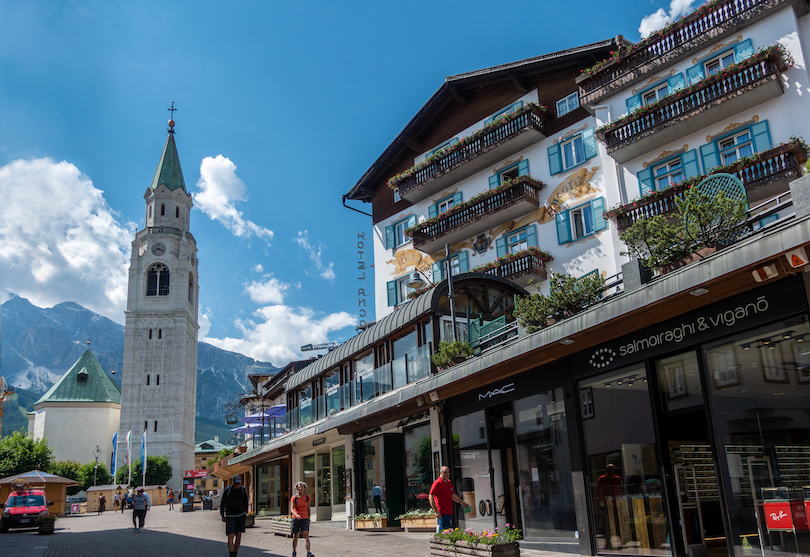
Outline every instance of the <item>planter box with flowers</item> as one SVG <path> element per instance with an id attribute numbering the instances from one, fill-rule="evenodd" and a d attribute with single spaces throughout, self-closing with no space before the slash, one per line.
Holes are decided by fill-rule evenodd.
<path id="1" fill-rule="evenodd" d="M 46 516 L 40 516 L 37 521 L 39 535 L 50 535 L 54 533 L 55 527 L 56 516 L 50 514 Z"/>
<path id="2" fill-rule="evenodd" d="M 283 515 L 281 516 L 273 516 L 267 522 L 269 529 L 273 534 L 288 537 L 292 537 L 291 530 L 291 523 L 292 519 L 290 515 Z"/>
<path id="3" fill-rule="evenodd" d="M 354 523 L 355 530 L 381 530 L 387 528 L 387 516 L 381 513 L 361 513 L 355 516 Z"/>
<path id="4" fill-rule="evenodd" d="M 506 528 L 500 533 L 497 528 L 493 531 L 484 530 L 481 534 L 468 529 L 464 530 L 456 529 L 448 529 L 434 535 L 430 538 L 430 555 L 447 557 L 451 556 L 466 557 L 472 556 L 477 557 L 516 557 L 520 555 L 520 549 L 518 540 L 522 538 L 521 531 L 506 524 Z"/>
<path id="5" fill-rule="evenodd" d="M 471 272 L 485 273 L 504 278 L 522 286 L 526 286 L 530 280 L 541 281 L 547 279 L 546 263 L 553 260 L 553 256 L 548 252 L 537 247 L 530 247 L 519 252 L 507 254 L 491 262 L 474 267 Z"/>
<path id="6" fill-rule="evenodd" d="M 432 363 L 436 366 L 438 371 L 443 371 L 466 360 L 474 354 L 473 348 L 467 343 L 461 340 L 456 340 L 447 342 L 441 339 L 438 348 L 431 358 Z"/>
<path id="7" fill-rule="evenodd" d="M 408 532 L 432 532 L 436 530 L 436 516 L 434 510 L 422 510 L 416 509 L 407 512 L 396 518 L 400 521 L 402 527 Z"/>

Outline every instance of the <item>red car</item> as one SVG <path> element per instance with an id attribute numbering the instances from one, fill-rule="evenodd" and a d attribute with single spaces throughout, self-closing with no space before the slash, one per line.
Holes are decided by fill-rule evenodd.
<path id="1" fill-rule="evenodd" d="M 39 489 L 15 488 L 10 494 L 8 499 L 4 505 L 0 505 L 4 508 L 0 517 L 0 532 L 5 533 L 11 528 L 29 528 L 38 527 L 38 518 L 49 514 L 48 508 L 54 501 L 47 501 L 44 491 Z"/>

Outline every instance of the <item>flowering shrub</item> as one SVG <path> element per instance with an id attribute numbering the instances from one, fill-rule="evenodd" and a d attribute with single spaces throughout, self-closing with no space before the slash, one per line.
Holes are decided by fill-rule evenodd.
<path id="1" fill-rule="evenodd" d="M 445 530 L 432 536 L 433 540 L 437 540 L 447 541 L 453 543 L 465 543 L 469 545 L 475 544 L 494 545 L 518 542 L 522 537 L 522 530 L 512 527 L 508 522 L 501 533 L 497 527 L 493 531 L 487 530 L 480 532 L 474 532 L 471 527 L 464 530 L 458 528 Z"/>
<path id="2" fill-rule="evenodd" d="M 398 520 L 413 518 L 436 518 L 435 512 L 431 509 L 424 510 L 420 509 L 413 509 L 402 514 L 395 518 Z"/>
<path id="3" fill-rule="evenodd" d="M 537 103 L 527 103 L 524 107 L 512 113 L 497 118 L 479 130 L 440 150 L 432 154 L 423 161 L 416 165 L 390 178 L 387 182 L 387 186 L 391 189 L 396 189 L 401 182 L 432 163 L 439 158 L 451 152 L 457 151 L 470 144 L 492 129 L 512 120 L 522 115 L 527 112 L 539 112 L 542 116 L 546 116 L 550 114 L 549 109 L 544 105 L 540 105 Z"/>
<path id="4" fill-rule="evenodd" d="M 424 229 L 435 223 L 436 223 L 464 210 L 483 200 L 499 194 L 515 186 L 531 180 L 540 189 L 546 188 L 546 184 L 527 174 L 528 175 L 519 176 L 513 180 L 505 180 L 503 184 L 495 188 L 483 192 L 474 196 L 465 202 L 458 204 L 443 212 L 412 227 L 405 230 L 405 235 L 411 237 L 415 231 Z"/>
<path id="5" fill-rule="evenodd" d="M 378 521 L 387 518 L 386 514 L 378 513 L 360 513 L 354 516 L 355 520 Z"/>
<path id="6" fill-rule="evenodd" d="M 471 269 L 471 272 L 485 272 L 499 267 L 507 262 L 519 259 L 528 255 L 534 255 L 544 262 L 549 262 L 553 260 L 553 256 L 548 252 L 537 247 L 528 247 L 530 248 L 514 253 L 510 253 L 500 257 L 494 261 L 477 266 Z"/>
<path id="7" fill-rule="evenodd" d="M 408 293 L 407 297 L 412 300 L 415 299 L 432 288 L 433 287 L 429 285 L 422 288 L 416 289 Z"/>
<path id="8" fill-rule="evenodd" d="M 674 193 L 677 194 L 697 185 L 709 175 L 721 173 L 734 174 L 745 168 L 752 166 L 765 159 L 765 155 L 777 150 L 789 151 L 797 149 L 801 155 L 796 157 L 800 160 L 810 155 L 810 148 L 803 138 L 792 136 L 789 141 L 781 143 L 765 152 L 759 152 L 740 159 L 728 165 L 714 167 L 709 174 L 701 175 L 686 179 L 662 191 L 651 191 L 631 201 L 627 204 L 615 206 L 603 212 L 604 217 L 614 221 L 619 217 L 643 205 L 646 201 Z"/>
<path id="9" fill-rule="evenodd" d="M 702 80 L 677 91 L 651 104 L 641 106 L 632 112 L 596 129 L 596 133 L 605 134 L 622 126 L 629 122 L 640 118 L 657 111 L 662 107 L 670 104 L 679 99 L 690 95 L 694 92 L 707 87 L 747 68 L 755 65 L 763 60 L 780 55 L 789 67 L 794 65 L 794 60 L 782 43 L 762 48 L 754 55 L 744 60 L 728 66 L 721 71 L 706 77 Z"/>
<path id="10" fill-rule="evenodd" d="M 292 518 L 291 515 L 281 515 L 279 516 L 274 516 L 270 517 L 271 522 L 272 521 L 288 523 L 292 522 Z"/>

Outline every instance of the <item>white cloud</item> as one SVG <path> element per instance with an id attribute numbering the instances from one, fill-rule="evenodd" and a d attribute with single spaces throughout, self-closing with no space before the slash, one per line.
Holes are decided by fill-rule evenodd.
<path id="1" fill-rule="evenodd" d="M 257 264 L 251 268 L 251 270 L 258 273 L 262 273 L 263 271 L 264 270 L 262 265 L 261 264 Z"/>
<path id="2" fill-rule="evenodd" d="M 200 191 L 192 194 L 195 206 L 212 219 L 218 221 L 235 235 L 240 238 L 256 237 L 265 241 L 269 244 L 274 235 L 272 231 L 243 218 L 243 213 L 236 208 L 235 203 L 247 200 L 247 188 L 245 184 L 236 174 L 236 165 L 227 158 L 219 155 L 215 157 L 204 157 L 200 167 L 200 178 L 196 184 Z"/>
<path id="3" fill-rule="evenodd" d="M 16 160 L 0 168 L 0 274 L 5 288 L 29 300 L 37 306 L 46 307 L 69 300 L 110 318 L 123 324 L 127 293 L 127 273 L 135 223 L 120 221 L 121 217 L 110 208 L 99 189 L 71 163 L 42 158 L 29 160 Z"/>
<path id="4" fill-rule="evenodd" d="M 259 281 L 253 281 L 245 286 L 245 291 L 252 301 L 261 304 L 282 304 L 285 292 L 290 289 L 291 285 L 280 281 L 270 275 L 266 275 Z"/>
<path id="5" fill-rule="evenodd" d="M 652 14 L 645 16 L 642 20 L 639 27 L 639 32 L 642 38 L 645 38 L 655 31 L 661 29 L 670 23 L 694 11 L 692 5 L 695 0 L 672 0 L 670 4 L 670 8 L 668 13 L 664 8 L 660 8 Z"/>
<path id="6" fill-rule="evenodd" d="M 317 246 L 313 245 L 308 238 L 308 231 L 298 231 L 298 235 L 294 240 L 300 247 L 309 253 L 309 257 L 313 262 L 320 277 L 329 280 L 334 280 L 336 275 L 333 269 L 334 264 L 331 262 L 325 266 L 322 262 L 322 250 L 324 246 L 321 242 L 317 242 Z"/>
<path id="7" fill-rule="evenodd" d="M 198 313 L 198 340 L 204 339 L 208 333 L 211 327 L 211 310 L 206 307 L 205 311 L 201 308 L 199 308 Z"/>
<path id="8" fill-rule="evenodd" d="M 278 365 L 283 365 L 292 360 L 297 360 L 305 357 L 300 350 L 300 346 L 311 343 L 327 343 L 329 332 L 337 331 L 356 324 L 356 318 L 345 312 L 323 315 L 306 308 L 295 308 L 279 304 L 262 307 L 254 312 L 255 320 L 245 320 L 237 319 L 235 323 L 242 333 L 242 338 L 225 338 L 221 339 L 209 338 L 200 339 L 220 348 L 241 353 L 262 361 L 268 361 Z"/>

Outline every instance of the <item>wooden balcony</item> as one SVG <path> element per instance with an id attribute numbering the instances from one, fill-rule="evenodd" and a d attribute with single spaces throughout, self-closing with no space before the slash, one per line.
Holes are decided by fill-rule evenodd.
<path id="1" fill-rule="evenodd" d="M 759 159 L 754 162 L 740 161 L 736 164 L 715 169 L 713 173 L 729 173 L 739 178 L 746 188 L 749 200 L 749 204 L 787 191 L 789 182 L 801 176 L 800 167 L 808 160 L 803 142 L 793 141 L 760 154 Z M 682 197 L 688 186 L 698 184 L 707 174 L 661 191 L 646 198 L 621 207 L 610 218 L 615 219 L 619 233 L 623 232 L 639 219 L 649 218 L 656 215 L 667 215 L 673 213 L 677 208 L 675 200 Z"/>
<path id="2" fill-rule="evenodd" d="M 577 78 L 581 103 L 586 106 L 597 104 L 605 97 L 638 82 L 696 49 L 735 35 L 748 26 L 787 6 L 793 6 L 798 17 L 808 12 L 808 0 L 721 0 L 710 6 L 702 6 L 675 24 L 630 47 L 623 49 L 612 58 L 601 63 L 599 68 Z"/>
<path id="3" fill-rule="evenodd" d="M 530 281 L 539 282 L 547 279 L 546 263 L 542 258 L 528 251 L 520 257 L 511 260 L 498 263 L 495 267 L 480 271 L 482 272 L 509 280 L 525 288 Z"/>
<path id="4" fill-rule="evenodd" d="M 617 162 L 624 163 L 644 154 L 660 148 L 686 135 L 702 129 L 778 96 L 785 92 L 781 74 L 789 67 L 780 50 L 775 47 L 756 55 L 726 71 L 710 76 L 695 84 L 669 96 L 648 107 L 643 107 L 626 117 L 596 131 L 596 137 L 606 145 L 607 151 Z"/>
<path id="5" fill-rule="evenodd" d="M 498 224 L 513 220 L 539 208 L 539 191 L 544 187 L 542 183 L 528 176 L 522 176 L 506 185 L 482 194 L 481 198 L 452 209 L 444 213 L 437 218 L 419 225 L 411 230 L 414 247 L 428 254 L 432 254 L 440 250 L 445 243 L 454 244 L 482 233 L 494 227 Z M 497 220 L 492 219 L 497 216 Z"/>
<path id="6" fill-rule="evenodd" d="M 426 164 L 421 164 L 406 172 L 411 174 L 395 183 L 401 197 L 413 203 L 420 201 L 448 187 L 451 183 L 459 181 L 493 165 L 529 146 L 545 138 L 543 123 L 547 113 L 536 105 L 530 105 L 509 118 L 491 125 L 483 132 L 468 140 L 464 139 Z"/>

